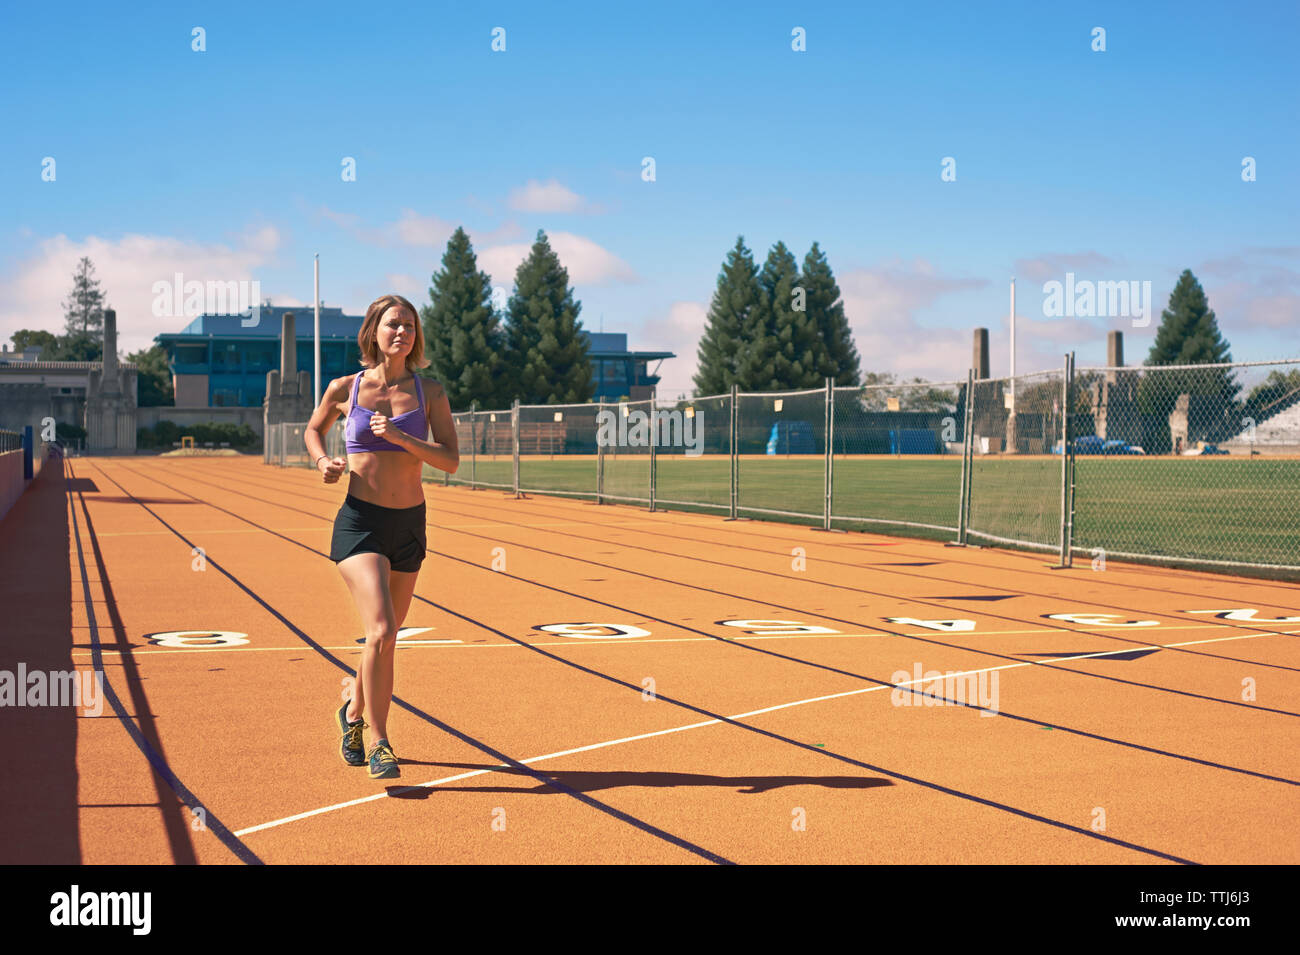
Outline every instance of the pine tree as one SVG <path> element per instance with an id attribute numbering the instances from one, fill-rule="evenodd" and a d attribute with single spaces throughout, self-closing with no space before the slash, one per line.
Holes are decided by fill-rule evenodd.
<path id="1" fill-rule="evenodd" d="M 449 241 L 442 260 L 442 270 L 434 274 L 429 292 L 431 304 L 420 309 L 427 353 L 431 363 L 424 373 L 442 383 L 453 411 L 467 410 L 475 400 L 480 410 L 506 407 L 513 397 L 504 378 L 505 362 L 505 337 L 500 321 L 491 304 L 491 279 L 487 273 L 479 271 L 471 243 L 463 228 L 458 228 Z"/>
<path id="2" fill-rule="evenodd" d="M 804 260 L 801 282 L 805 290 L 807 314 L 817 331 L 817 362 L 815 367 L 817 378 L 832 377 L 836 386 L 858 386 L 861 375 L 859 357 L 844 310 L 839 290 L 825 256 L 815 241 Z"/>
<path id="3" fill-rule="evenodd" d="M 102 334 L 104 302 L 104 292 L 94 274 L 94 265 L 88 257 L 82 257 L 73 276 L 74 284 L 68 299 L 63 305 L 65 316 L 65 333 L 68 338 L 92 338 Z"/>
<path id="4" fill-rule="evenodd" d="M 588 351 L 588 341 L 578 316 L 582 306 L 574 300 L 568 282 L 568 274 L 551 248 L 544 232 L 540 229 L 529 255 L 516 271 L 514 293 L 508 302 L 508 323 L 506 327 L 507 359 L 517 397 L 525 404 L 588 402 L 594 394 L 593 370 Z"/>
<path id="5" fill-rule="evenodd" d="M 1146 440 L 1151 446 L 1147 450 L 1162 452 L 1170 450 L 1171 445 L 1168 418 L 1181 394 L 1194 395 L 1189 422 L 1189 439 L 1223 437 L 1237 411 L 1236 398 L 1240 389 L 1229 367 L 1145 373 L 1139 385 L 1139 406 L 1151 426 Z M 1230 347 L 1219 331 L 1215 315 L 1200 284 L 1190 270 L 1183 271 L 1172 293 L 1145 364 L 1149 367 L 1167 365 L 1231 363 Z"/>
<path id="6" fill-rule="evenodd" d="M 720 273 L 708 314 L 706 327 L 698 347 L 698 368 L 693 380 L 697 396 L 728 393 L 733 383 L 740 384 L 737 367 L 741 351 L 746 345 L 746 333 L 764 307 L 762 289 L 751 253 L 740 235 Z"/>
<path id="7" fill-rule="evenodd" d="M 738 363 L 738 376 L 742 389 L 760 391 L 785 390 L 820 386 L 816 368 L 817 329 L 810 322 L 806 309 L 795 310 L 795 290 L 800 282 L 796 261 L 783 242 L 779 241 L 770 251 L 759 278 L 762 293 L 761 306 L 754 311 L 745 332 L 745 343 Z"/>

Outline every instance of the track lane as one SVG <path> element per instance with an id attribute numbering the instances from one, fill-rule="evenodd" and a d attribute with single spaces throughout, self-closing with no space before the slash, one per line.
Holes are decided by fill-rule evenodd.
<path id="1" fill-rule="evenodd" d="M 190 739 L 185 751 L 190 759 L 201 758 L 209 770 L 222 779 L 247 786 L 252 781 L 257 789 L 253 799 L 237 800 L 245 805 L 250 803 L 256 806 L 275 805 L 278 800 L 298 798 L 295 790 L 286 788 L 279 773 L 259 775 L 249 757 L 256 757 L 256 750 L 251 751 L 242 735 L 232 743 L 241 748 L 236 752 L 240 758 L 231 760 L 222 757 L 228 755 L 235 757 L 236 753 L 214 753 L 205 750 L 198 740 Z M 295 725 L 303 722 L 285 711 L 307 711 L 311 716 L 306 725 L 311 728 L 311 740 L 323 736 L 329 714 L 320 697 L 320 685 L 328 686 L 329 682 L 305 680 L 300 676 L 286 680 L 278 669 L 255 696 L 266 702 L 268 709 L 281 709 L 274 722 Z M 639 830 L 638 834 L 641 838 L 666 841 L 672 845 L 678 862 L 682 849 L 708 861 L 723 862 L 727 860 L 606 805 L 600 801 L 574 791 L 536 771 L 525 770 L 525 774 L 554 787 L 571 798 L 568 802 L 580 803 L 582 813 L 588 815 L 593 807 L 608 817 L 608 825 L 630 827 Z M 504 765 L 522 766 L 502 752 L 460 731 L 403 700 L 395 697 L 393 706 L 402 708 L 417 717 L 416 726 L 421 721 L 430 725 L 429 735 L 449 734 L 467 746 L 468 751 L 459 750 L 451 752 L 453 758 L 487 757 Z M 174 501 L 159 497 L 165 503 L 153 505 L 143 504 L 137 505 L 165 526 L 194 520 L 201 526 L 193 540 L 179 530 L 173 529 L 174 538 L 181 543 L 188 563 L 190 554 L 202 529 L 219 523 L 211 509 L 202 507 L 196 510 L 206 513 L 206 517 L 195 517 L 196 511 L 191 500 L 182 506 Z M 209 551 L 207 555 L 207 566 L 219 573 L 199 576 L 214 580 L 221 576 L 254 602 L 262 612 L 272 617 L 315 651 L 319 644 L 280 612 L 258 593 L 251 590 L 237 577 L 227 572 Z M 356 769 L 350 774 L 340 761 L 327 780 L 324 766 L 309 761 L 302 782 L 310 786 L 313 781 L 310 777 L 318 767 L 321 775 L 319 791 L 328 792 L 331 787 L 350 780 L 354 792 L 360 781 Z M 124 466 L 105 462 L 95 462 L 97 472 L 123 492 L 127 501 L 134 497 L 110 471 L 120 474 L 130 470 Z M 338 657 L 319 649 L 315 654 L 308 652 L 304 656 L 319 668 L 322 659 L 344 673 L 351 671 Z M 274 560 L 267 561 L 267 554 L 257 555 L 261 561 L 262 577 L 271 578 L 276 576 Z M 370 861 L 375 861 L 376 846 L 358 839 L 353 847 L 364 852 Z M 172 665 L 171 681 L 181 681 L 188 675 L 181 661 L 178 666 Z M 589 859 L 594 851 L 598 857 L 602 843 L 600 839 L 592 846 L 569 846 L 570 850 L 577 848 L 586 852 Z M 216 600 L 204 601 L 218 607 L 229 608 L 230 597 L 219 595 Z M 258 668 L 245 667 L 239 676 L 251 679 L 255 678 Z M 627 841 L 627 836 L 608 839 L 611 845 Z M 231 780 L 230 765 L 238 766 L 239 771 L 235 779 Z M 169 666 L 160 660 L 152 660 L 149 665 L 160 667 Z M 299 692 L 287 698 L 285 689 Z M 337 576 L 332 566 L 325 562 L 329 572 Z M 193 592 L 187 589 L 186 599 L 193 599 Z M 600 830 L 600 826 L 585 825 L 589 828 Z M 245 686 L 239 691 L 246 694 L 249 688 Z M 652 857 L 655 851 L 643 848 Z M 441 747 L 445 752 L 447 748 L 444 740 Z M 372 781 L 364 780 L 372 786 L 377 785 Z M 186 715 L 192 718 L 196 715 L 192 712 Z M 480 834 L 473 832 L 476 839 Z"/>

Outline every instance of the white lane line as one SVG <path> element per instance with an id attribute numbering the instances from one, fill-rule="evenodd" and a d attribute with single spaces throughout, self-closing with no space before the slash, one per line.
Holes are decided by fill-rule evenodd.
<path id="1" fill-rule="evenodd" d="M 606 640 L 592 639 L 529 643 L 527 647 L 631 646 L 664 643 L 699 642 L 749 642 L 765 640 L 785 640 L 910 637 L 933 637 L 936 631 L 925 630 L 917 633 L 894 634 L 881 631 L 833 634 L 749 635 L 687 638 L 615 639 Z M 104 654 L 129 652 L 134 656 L 169 653 L 220 652 L 232 653 L 303 650 L 300 645 L 279 647 L 195 647 L 180 649 L 138 649 L 130 651 L 103 649 Z M 466 644 L 459 640 L 431 641 L 398 641 L 397 647 L 442 644 L 455 649 L 481 649 L 524 648 L 524 645 L 509 642 L 474 644 Z M 1079 633 L 1083 631 L 1064 631 L 1052 628 L 973 632 L 977 636 Z M 1223 625 L 1208 624 L 1160 628 L 1164 631 L 1207 629 L 1222 629 Z M 1247 634 L 1248 637 L 1298 634 L 1300 629 Z M 328 650 L 360 650 L 361 644 L 323 647 Z M 1117 627 L 1095 627 L 1090 630 L 1110 629 L 1131 632 L 1131 628 Z M 72 650 L 72 655 L 91 654 L 91 650 Z M 979 652 L 984 648 L 972 646 L 964 649 Z M 1194 642 L 1167 646 L 1190 646 Z M 1219 642 L 1219 637 L 1211 640 L 1198 642 Z M 1129 650 L 1145 649 L 1134 645 Z M 72 629 L 89 629 L 83 626 Z"/>
<path id="2" fill-rule="evenodd" d="M 387 791 L 307 811 L 238 830 L 234 834 L 241 837 L 312 817 L 370 802 L 495 772 L 508 767 L 498 766 L 488 769 L 475 770 L 402 788 L 391 793 Z M 1147 646 L 1084 654 L 1047 661 L 1019 662 L 943 675 L 945 679 L 1003 670 L 1060 663 L 1125 653 L 1141 649 L 1158 649 L 1254 638 L 1273 634 L 1248 634 L 1183 643 Z M 524 765 L 704 727 L 723 724 L 721 718 L 704 721 L 587 745 L 519 760 Z M 821 702 L 933 681 L 933 676 L 891 684 L 877 685 L 784 703 L 732 715 L 727 719 L 736 720 L 812 703 Z"/>
<path id="3" fill-rule="evenodd" d="M 157 531 L 143 531 L 109 532 L 97 533 L 96 537 L 105 538 L 147 536 L 174 536 L 166 529 Z M 203 530 L 204 535 L 227 534 L 241 534 L 264 533 L 264 528 L 236 528 L 232 529 Z M 292 532 L 313 533 L 321 533 L 329 529 L 318 526 L 312 527 L 267 528 L 274 531 L 284 533 Z"/>

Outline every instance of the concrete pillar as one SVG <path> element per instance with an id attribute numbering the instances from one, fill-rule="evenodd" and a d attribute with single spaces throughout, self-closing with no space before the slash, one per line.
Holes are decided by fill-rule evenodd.
<path id="1" fill-rule="evenodd" d="M 117 359 L 116 313 L 110 309 L 104 311 L 103 326 L 103 357 L 99 368 L 93 369 L 88 373 L 84 425 L 87 431 L 86 446 L 88 450 L 103 451 L 132 452 L 136 449 L 137 370 L 124 368 Z"/>
<path id="2" fill-rule="evenodd" d="M 1116 330 L 1108 332 L 1107 347 L 1107 365 L 1110 367 L 1120 367 L 1124 365 L 1123 356 L 1123 332 Z"/>
<path id="3" fill-rule="evenodd" d="M 989 365 L 989 344 L 987 328 L 975 328 L 974 333 L 973 353 L 972 366 L 977 380 L 990 378 Z"/>
<path id="4" fill-rule="evenodd" d="M 1176 400 L 1174 408 L 1170 413 L 1168 420 L 1170 431 L 1171 453 L 1178 454 L 1187 449 L 1189 434 L 1189 416 L 1190 394 L 1179 394 Z"/>
<path id="5" fill-rule="evenodd" d="M 283 388 L 291 387 L 297 382 L 295 317 L 292 312 L 287 311 L 282 315 L 280 380 Z"/>
<path id="6" fill-rule="evenodd" d="M 263 409 L 263 430 L 264 440 L 272 426 L 288 422 L 301 423 L 309 420 L 313 411 L 312 400 L 312 374 L 306 370 L 299 371 L 296 366 L 296 347 L 295 320 L 293 312 L 285 312 L 282 316 L 280 369 L 267 372 L 267 388 Z M 305 449 L 299 442 L 292 447 L 285 448 L 286 454 L 291 457 L 303 453 Z M 269 452 L 269 446 L 264 448 L 264 453 Z"/>
<path id="7" fill-rule="evenodd" d="M 114 309 L 106 309 L 103 314 L 103 385 L 106 392 L 119 393 L 117 347 L 116 322 L 116 314 Z"/>

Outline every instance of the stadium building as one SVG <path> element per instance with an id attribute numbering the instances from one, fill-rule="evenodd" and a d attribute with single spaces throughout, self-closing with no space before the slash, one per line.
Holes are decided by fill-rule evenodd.
<path id="1" fill-rule="evenodd" d="M 179 332 L 156 335 L 155 342 L 165 350 L 173 377 L 175 409 L 157 409 L 163 418 L 176 409 L 213 411 L 212 420 L 230 420 L 249 424 L 261 432 L 261 411 L 266 395 L 267 372 L 280 368 L 282 319 L 286 312 L 294 313 L 295 368 L 310 372 L 313 368 L 313 312 L 312 308 L 263 305 L 255 325 L 248 325 L 252 312 L 200 315 Z M 635 400 L 647 398 L 660 378 L 647 368 L 649 362 L 675 357 L 671 351 L 629 351 L 626 333 L 584 333 L 588 337 L 595 389 L 593 400 L 628 398 Z M 321 307 L 321 373 L 323 381 L 355 372 L 360 366 L 357 338 L 364 316 L 345 314 L 341 308 Z"/>

